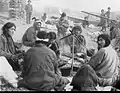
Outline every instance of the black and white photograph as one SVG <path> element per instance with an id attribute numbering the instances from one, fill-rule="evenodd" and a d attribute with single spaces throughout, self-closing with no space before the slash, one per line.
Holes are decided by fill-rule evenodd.
<path id="1" fill-rule="evenodd" d="M 0 91 L 28 91 L 26 92 L 35 91 L 120 91 L 120 0 L 0 0 Z"/>

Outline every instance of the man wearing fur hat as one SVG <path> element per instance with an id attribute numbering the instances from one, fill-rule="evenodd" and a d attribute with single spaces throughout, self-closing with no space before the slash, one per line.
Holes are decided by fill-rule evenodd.
<path id="1" fill-rule="evenodd" d="M 32 47 L 34 45 L 36 38 L 36 33 L 40 31 L 41 26 L 41 22 L 38 18 L 33 24 L 33 26 L 29 27 L 24 34 L 22 38 L 22 41 L 25 46 Z"/>

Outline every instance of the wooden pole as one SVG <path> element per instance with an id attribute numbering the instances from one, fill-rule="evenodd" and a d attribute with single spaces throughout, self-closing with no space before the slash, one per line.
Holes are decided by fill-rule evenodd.
<path id="1" fill-rule="evenodd" d="M 119 24 L 117 23 L 119 22 L 114 22 L 113 20 L 106 17 L 101 16 L 91 13 L 84 11 L 80 11 L 82 12 L 89 15 L 96 16 L 97 17 L 106 19 L 113 23 Z"/>
<path id="2" fill-rule="evenodd" d="M 73 73 L 73 69 L 74 57 L 74 38 L 75 40 L 74 35 L 73 33 L 72 37 L 73 35 L 73 40 L 72 45 L 73 43 L 72 47 L 73 45 L 72 50 L 72 61 L 70 74 L 71 77 Z"/>

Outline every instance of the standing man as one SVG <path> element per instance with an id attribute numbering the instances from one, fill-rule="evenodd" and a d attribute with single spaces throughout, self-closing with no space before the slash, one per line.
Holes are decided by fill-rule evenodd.
<path id="1" fill-rule="evenodd" d="M 83 28 L 85 28 L 89 26 L 89 23 L 87 15 L 86 18 L 85 16 L 82 24 Z"/>
<path id="2" fill-rule="evenodd" d="M 67 20 L 67 16 L 65 12 L 64 11 L 61 15 L 61 16 L 56 26 L 58 30 L 57 34 L 58 38 L 62 38 L 62 37 L 66 36 L 66 33 L 69 26 L 69 21 Z M 64 47 L 65 41 L 64 41 L 61 43 L 62 47 L 62 48 L 64 52 Z"/>
<path id="3" fill-rule="evenodd" d="M 109 7 L 108 6 L 108 11 L 105 13 L 106 17 L 110 19 L 110 15 L 111 11 L 110 13 L 111 8 Z M 108 27 L 109 27 L 110 21 L 108 19 L 107 22 Z"/>
<path id="4" fill-rule="evenodd" d="M 26 16 L 26 23 L 29 24 L 30 24 L 31 17 L 33 10 L 33 6 L 32 8 L 31 2 L 32 1 L 28 0 L 28 4 L 25 6 Z"/>
<path id="5" fill-rule="evenodd" d="M 47 21 L 47 14 L 45 12 L 42 17 L 42 21 L 45 22 Z"/>

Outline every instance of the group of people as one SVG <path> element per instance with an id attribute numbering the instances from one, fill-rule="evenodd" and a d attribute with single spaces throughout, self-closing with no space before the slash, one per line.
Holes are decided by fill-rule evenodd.
<path id="1" fill-rule="evenodd" d="M 109 21 L 111 14 L 111 8 L 109 6 L 107 11 L 106 13 L 104 9 L 101 10 L 101 12 L 100 17 L 101 15 L 100 21 L 98 25 L 99 26 L 103 27 L 102 28 L 101 31 L 106 31 L 106 28 L 110 26 L 110 19 Z M 105 19 L 106 18 L 108 19 Z"/>
<path id="2" fill-rule="evenodd" d="M 104 34 L 104 31 L 106 33 L 106 30 L 108 27 L 109 31 L 107 33 L 108 34 L 110 35 L 110 38 L 112 42 L 111 41 L 111 46 L 112 44 L 113 48 L 118 50 L 119 52 L 120 48 L 120 41 L 119 43 L 120 37 L 120 21 L 119 23 L 118 19 L 114 20 L 110 19 L 111 17 L 111 9 L 112 8 L 108 7 L 108 11 L 106 13 L 103 8 L 101 11 L 101 16 L 100 14 L 101 18 L 100 21 L 98 25 L 99 26 L 101 26 L 102 27 L 101 32 L 102 30 Z"/>
<path id="3" fill-rule="evenodd" d="M 86 47 L 86 42 L 85 38 L 82 34 L 81 36 L 82 31 L 81 26 L 74 26 L 70 32 L 71 32 L 68 42 L 71 49 L 71 53 L 73 53 L 72 50 L 74 47 L 74 53 L 83 53 L 85 57 L 83 58 L 88 60 L 82 65 L 74 76 L 71 82 L 66 78 L 62 76 L 59 66 L 60 65 L 58 61 L 60 59 L 60 55 L 61 53 L 59 47 L 60 47 L 59 42 L 56 38 L 61 38 L 66 36 L 67 29 L 69 26 L 69 24 L 66 18 L 66 13 L 62 13 L 62 14 L 59 21 L 56 26 L 58 28 L 57 35 L 55 32 L 51 32 L 41 31 L 41 21 L 38 19 L 36 19 L 32 26 L 27 29 L 22 38 L 22 44 L 27 47 L 29 47 L 29 49 L 25 51 L 20 49 L 14 41 L 12 37 L 14 33 L 16 30 L 16 26 L 13 22 L 8 22 L 2 26 L 2 33 L 0 36 L 0 79 L 2 78 L 4 79 L 10 84 L 14 87 L 24 87 L 30 90 L 45 91 L 49 91 L 53 89 L 57 91 L 60 90 L 64 90 L 65 86 L 69 83 L 73 86 L 72 90 L 87 91 L 93 91 L 93 90 L 97 91 L 96 87 L 98 86 L 96 85 L 103 86 L 116 86 L 117 82 L 120 80 L 119 73 L 119 67 L 120 63 L 118 55 L 116 51 L 111 45 L 111 40 L 110 36 L 106 34 L 102 34 L 98 36 L 97 41 L 98 47 L 96 52 Z M 19 77 L 16 75 L 15 71 L 22 71 L 21 75 L 19 75 L 23 78 L 19 80 Z M 75 45 L 73 46 L 72 47 L 73 38 L 75 38 L 74 41 Z"/>
<path id="4" fill-rule="evenodd" d="M 47 33 L 44 31 L 38 31 L 36 34 L 35 42 L 30 44 L 28 44 L 31 48 L 26 51 L 27 52 L 18 49 L 14 42 L 12 38 L 12 36 L 16 30 L 16 27 L 14 23 L 10 22 L 7 22 L 2 28 L 2 32 L 0 40 L 0 55 L 1 55 L 0 59 L 1 59 L 0 63 L 1 68 L 0 73 L 0 77 L 5 79 L 8 82 L 14 87 L 24 87 L 31 90 L 41 90 L 48 91 L 53 89 L 58 90 L 62 90 L 65 86 L 65 85 L 69 83 L 69 80 L 65 78 L 63 78 L 58 68 L 59 65 L 57 61 L 59 54 L 59 50 L 58 50 L 53 47 L 57 44 L 54 41 L 55 38 L 56 40 L 56 34 L 53 32 Z M 21 77 L 23 78 L 22 80 L 18 80 L 18 77 L 14 71 L 22 71 Z M 30 36 L 34 34 L 30 32 L 32 31 L 30 30 L 25 31 L 28 32 L 30 31 L 28 37 L 35 38 Z M 36 21 L 35 26 L 37 26 L 38 28 L 39 22 Z M 20 59 L 23 59 L 22 63 L 21 61 L 20 63 Z M 35 31 L 37 30 L 32 30 Z M 29 39 L 28 41 L 30 41 Z M 26 36 L 26 33 L 25 34 Z M 23 40 L 24 42 L 24 39 Z M 25 44 L 26 46 L 26 43 Z M 53 43 L 55 44 L 52 44 Z M 7 70 L 4 70 L 5 69 Z"/>

